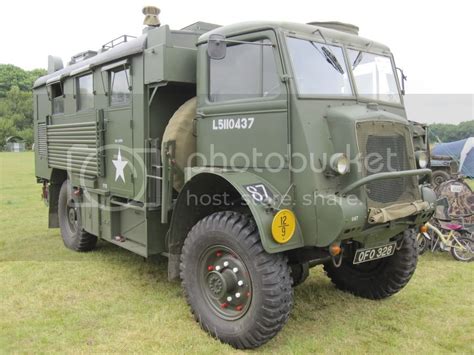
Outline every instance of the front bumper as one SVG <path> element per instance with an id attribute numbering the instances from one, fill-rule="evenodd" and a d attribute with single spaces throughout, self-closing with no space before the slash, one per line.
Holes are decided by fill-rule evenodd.
<path id="1" fill-rule="evenodd" d="M 411 226 L 418 225 L 427 221 L 434 212 L 436 196 L 432 189 L 425 185 L 419 185 L 421 199 L 406 203 L 396 203 L 379 208 L 369 208 L 366 201 L 362 201 L 354 194 L 350 193 L 370 182 L 386 179 L 408 176 L 417 176 L 424 175 L 431 179 L 431 169 L 417 169 L 411 170 L 373 174 L 347 186 L 335 195 L 317 195 L 316 211 L 318 226 L 318 246 L 328 245 L 339 240 L 352 239 L 369 242 L 369 239 L 376 240 L 387 240 Z"/>

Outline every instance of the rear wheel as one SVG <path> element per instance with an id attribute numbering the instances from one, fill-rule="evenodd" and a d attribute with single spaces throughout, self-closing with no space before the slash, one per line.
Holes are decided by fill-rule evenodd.
<path id="1" fill-rule="evenodd" d="M 400 291 L 410 280 L 416 268 L 418 255 L 417 248 L 416 235 L 411 230 L 407 230 L 398 243 L 399 246 L 392 256 L 381 259 L 354 265 L 352 262 L 355 250 L 348 250 L 348 256 L 343 259 L 340 267 L 336 267 L 332 262 L 324 265 L 324 269 L 331 280 L 339 289 L 350 292 L 358 296 L 370 299 L 381 299 L 386 298 Z"/>
<path id="2" fill-rule="evenodd" d="M 255 348 L 265 343 L 275 336 L 287 321 L 292 305 L 292 292 L 290 272 L 286 258 L 281 254 L 268 254 L 263 249 L 257 229 L 252 219 L 235 212 L 218 212 L 206 217 L 197 223 L 188 234 L 182 250 L 180 267 L 182 283 L 186 298 L 196 319 L 204 330 L 224 342 L 241 349 Z"/>
<path id="3" fill-rule="evenodd" d="M 58 213 L 60 229 L 64 244 L 70 249 L 77 251 L 89 251 L 93 249 L 97 242 L 97 237 L 85 232 L 82 227 L 81 216 L 81 209 L 79 205 L 79 202 L 72 192 L 72 187 L 70 184 L 69 180 L 65 180 L 62 184 L 59 195 L 58 208 Z"/>
<path id="4" fill-rule="evenodd" d="M 460 237 L 456 239 L 459 241 L 457 243 L 454 239 L 453 244 L 450 250 L 452 255 L 455 259 L 459 261 L 468 262 L 474 260 L 474 242 L 472 239 L 465 237 Z"/>

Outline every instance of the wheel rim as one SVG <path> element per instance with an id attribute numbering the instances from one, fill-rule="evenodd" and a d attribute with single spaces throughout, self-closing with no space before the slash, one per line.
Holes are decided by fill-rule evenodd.
<path id="1" fill-rule="evenodd" d="M 207 248 L 202 254 L 199 260 L 199 282 L 204 298 L 212 310 L 220 317 L 227 320 L 235 320 L 241 318 L 249 309 L 252 299 L 252 282 L 247 267 L 240 257 L 232 249 L 219 245 Z"/>
<path id="2" fill-rule="evenodd" d="M 67 223 L 70 230 L 72 234 L 76 233 L 78 229 L 78 209 L 74 200 L 70 199 L 67 203 L 66 208 Z"/>
<path id="3" fill-rule="evenodd" d="M 434 186 L 435 184 L 436 186 L 441 184 L 445 181 L 446 181 L 445 177 L 439 176 L 438 176 L 433 179 Z"/>
<path id="4" fill-rule="evenodd" d="M 463 239 L 458 241 L 460 242 L 453 246 L 453 251 L 459 259 L 463 260 L 464 261 L 468 261 L 472 259 L 474 257 L 471 242 L 467 240 Z"/>
<path id="5" fill-rule="evenodd" d="M 426 246 L 427 242 L 425 238 L 422 236 L 420 236 L 417 241 L 418 242 L 417 247 L 418 245 L 418 251 L 420 252 L 424 250 Z"/>

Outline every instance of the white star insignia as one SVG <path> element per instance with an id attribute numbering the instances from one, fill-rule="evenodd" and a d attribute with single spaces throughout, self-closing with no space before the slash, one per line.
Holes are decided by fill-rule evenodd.
<path id="1" fill-rule="evenodd" d="M 119 177 L 122 179 L 123 183 L 125 183 L 124 169 L 125 167 L 128 163 L 128 161 L 122 160 L 122 158 L 120 149 L 119 147 L 117 158 L 117 160 L 112 160 L 114 167 L 115 165 L 116 170 L 115 177 L 115 181 L 117 181 Z"/>

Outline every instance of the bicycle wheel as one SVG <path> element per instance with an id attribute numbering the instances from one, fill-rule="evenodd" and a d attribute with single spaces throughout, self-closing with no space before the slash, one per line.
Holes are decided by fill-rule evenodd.
<path id="1" fill-rule="evenodd" d="M 418 255 L 422 255 L 427 250 L 428 246 L 428 240 L 424 237 L 422 233 L 419 233 L 417 236 L 417 247 Z"/>
<path id="2" fill-rule="evenodd" d="M 456 260 L 465 262 L 469 262 L 474 260 L 474 242 L 472 239 L 464 237 L 460 237 L 453 241 L 453 245 L 450 250 L 452 255 Z"/>

